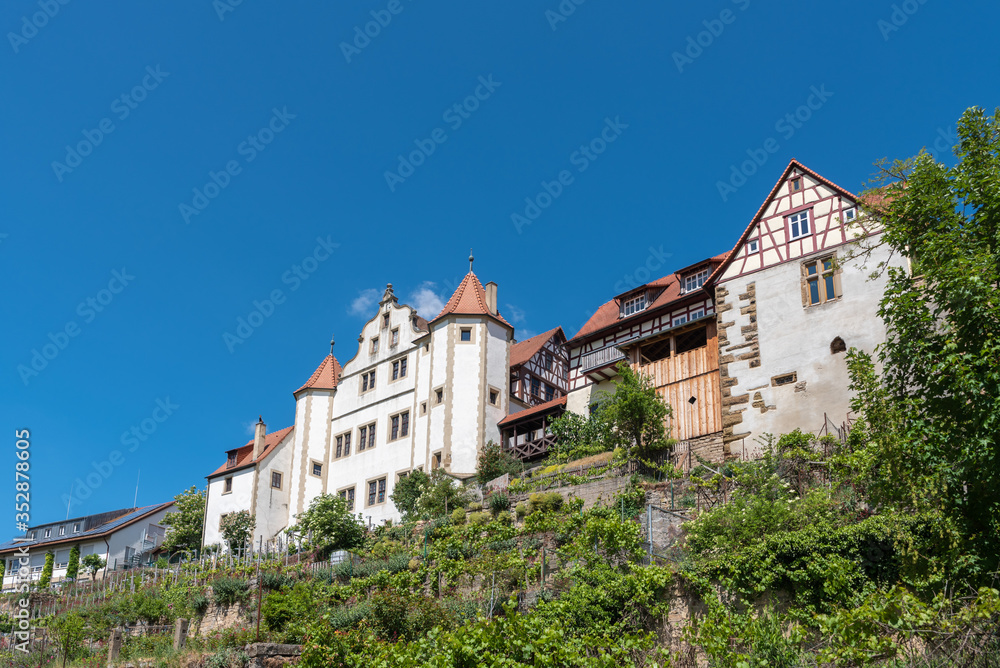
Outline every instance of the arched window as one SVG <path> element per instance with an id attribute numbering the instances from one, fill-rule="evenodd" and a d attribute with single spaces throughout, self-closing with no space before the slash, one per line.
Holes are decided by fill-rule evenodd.
<path id="1" fill-rule="evenodd" d="M 845 352 L 847 348 L 845 343 L 842 338 L 838 337 L 834 338 L 830 345 L 831 354 L 835 354 Z"/>

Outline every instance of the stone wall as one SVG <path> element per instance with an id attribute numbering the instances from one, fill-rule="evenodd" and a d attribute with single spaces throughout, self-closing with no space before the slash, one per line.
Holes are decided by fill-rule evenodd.
<path id="1" fill-rule="evenodd" d="M 750 393 L 734 393 L 733 388 L 739 383 L 739 379 L 729 375 L 729 365 L 736 361 L 748 361 L 750 368 L 760 367 L 761 363 L 757 324 L 756 283 L 751 282 L 746 285 L 746 292 L 739 294 L 735 303 L 729 300 L 730 293 L 725 286 L 716 286 L 716 303 L 722 400 L 723 456 L 729 458 L 733 456 L 731 444 L 749 437 L 751 433 L 736 429 L 743 421 L 743 413 L 751 404 Z M 748 324 L 740 326 L 737 333 L 735 314 L 730 313 L 736 306 Z M 753 401 L 763 404 L 758 396 Z"/>

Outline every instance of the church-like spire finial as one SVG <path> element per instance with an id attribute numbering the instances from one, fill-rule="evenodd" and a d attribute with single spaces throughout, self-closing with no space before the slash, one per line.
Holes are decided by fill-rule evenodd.
<path id="1" fill-rule="evenodd" d="M 335 339 L 334 336 L 331 336 L 330 347 L 330 354 L 333 355 L 333 351 L 335 343 Z"/>
<path id="2" fill-rule="evenodd" d="M 470 250 L 470 254 L 469 258 L 470 268 L 470 273 L 474 272 L 473 271 L 473 266 L 474 258 L 471 247 Z"/>

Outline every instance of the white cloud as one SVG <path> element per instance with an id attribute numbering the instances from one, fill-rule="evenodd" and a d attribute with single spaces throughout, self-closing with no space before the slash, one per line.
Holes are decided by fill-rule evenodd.
<path id="1" fill-rule="evenodd" d="M 524 321 L 526 317 L 525 311 L 509 303 L 505 305 L 506 308 L 503 314 L 508 321 L 516 325 Z"/>
<path id="2" fill-rule="evenodd" d="M 537 335 L 539 333 L 532 330 L 525 329 L 521 329 L 516 331 L 516 340 L 520 342 L 521 341 L 525 341 Z"/>
<path id="3" fill-rule="evenodd" d="M 408 304 L 416 310 L 420 316 L 428 320 L 438 315 L 444 307 L 444 299 L 435 291 L 437 284 L 431 281 L 424 281 L 418 288 L 411 293 L 408 300 Z"/>
<path id="4" fill-rule="evenodd" d="M 374 312 L 380 296 L 379 290 L 373 288 L 360 291 L 358 295 L 352 302 L 348 311 L 353 315 L 363 317 L 371 316 Z"/>

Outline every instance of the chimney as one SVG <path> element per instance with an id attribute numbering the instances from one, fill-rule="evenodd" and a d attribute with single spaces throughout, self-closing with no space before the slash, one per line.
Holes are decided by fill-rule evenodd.
<path id="1" fill-rule="evenodd" d="M 255 431 L 253 451 L 253 460 L 256 461 L 265 448 L 265 444 L 266 426 L 260 415 L 258 422 L 255 426 Z"/>
<path id="2" fill-rule="evenodd" d="M 498 285 L 494 282 L 490 281 L 484 286 L 487 308 L 493 315 L 497 315 L 497 291 Z"/>

